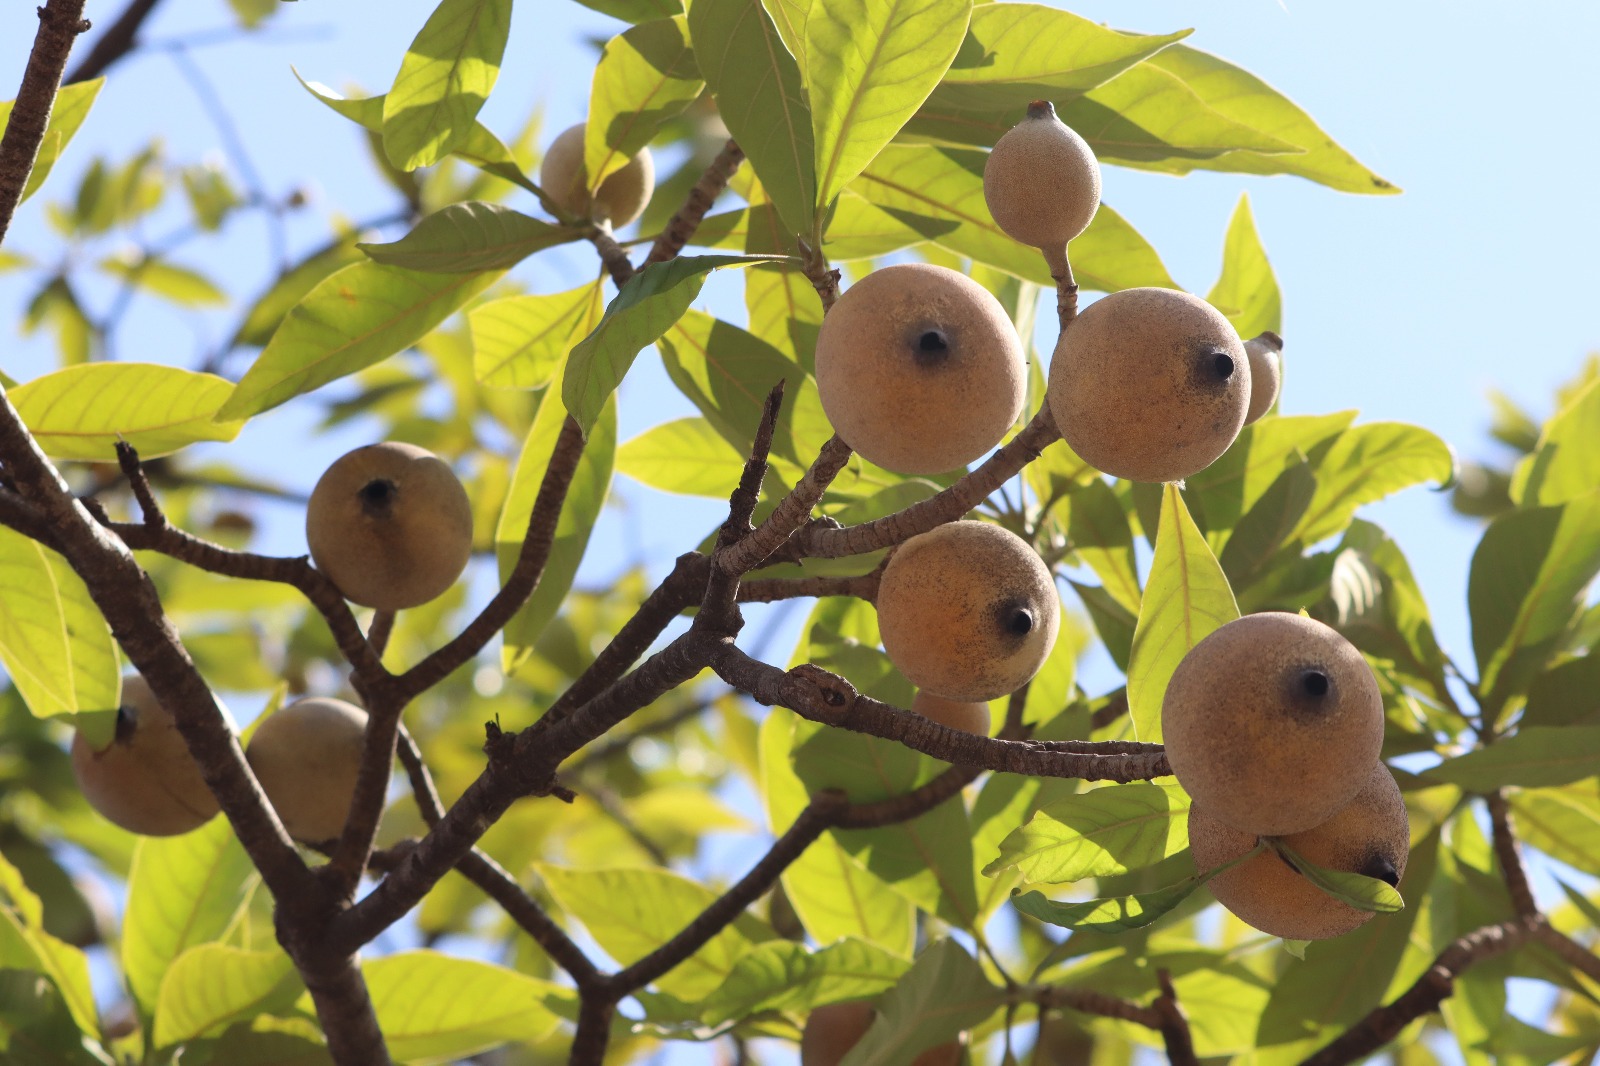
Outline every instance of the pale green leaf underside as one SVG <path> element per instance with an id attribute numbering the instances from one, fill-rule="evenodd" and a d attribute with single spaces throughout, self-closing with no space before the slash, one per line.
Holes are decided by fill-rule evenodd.
<path id="1" fill-rule="evenodd" d="M 31 712 L 38 717 L 116 708 L 120 691 L 119 660 L 109 628 L 90 598 L 87 587 L 60 556 L 7 527 L 0 527 L 0 616 L 0 662 Z"/>
<path id="2" fill-rule="evenodd" d="M 385 153 L 394 167 L 407 171 L 431 165 L 458 148 L 471 136 L 473 125 L 496 80 L 510 28 L 512 0 L 441 0 L 406 52 L 392 88 L 385 96 L 382 113 L 382 136 Z"/>
<path id="3" fill-rule="evenodd" d="M 30 381 L 10 393 L 11 400 L 43 451 L 52 458 L 106 462 L 116 462 L 116 442 L 124 439 L 145 459 L 163 456 L 200 441 L 230 441 L 238 435 L 243 421 L 214 418 L 233 392 L 234 384 L 220 377 L 156 364 L 132 363 L 92 363 L 62 369 Z"/>

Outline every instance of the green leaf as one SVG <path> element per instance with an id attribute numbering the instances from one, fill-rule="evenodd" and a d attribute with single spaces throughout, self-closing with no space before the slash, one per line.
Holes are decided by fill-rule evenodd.
<path id="1" fill-rule="evenodd" d="M 562 400 L 587 435 L 603 407 L 627 373 L 640 350 L 656 341 L 680 318 L 698 294 L 709 271 L 727 267 L 741 267 L 773 260 L 770 256 L 715 255 L 677 258 L 645 267 L 626 283 L 608 306 L 598 326 L 571 351 L 562 382 Z"/>
<path id="2" fill-rule="evenodd" d="M 1510 804 L 1518 836 L 1527 845 L 1558 861 L 1590 874 L 1600 874 L 1600 786 L 1593 779 L 1565 787 L 1512 792 Z"/>
<path id="3" fill-rule="evenodd" d="M 478 113 L 496 82 L 510 27 L 512 0 L 442 0 L 410 45 L 382 109 L 382 132 L 385 155 L 396 168 L 407 171 L 434 164 L 467 141 Z"/>
<path id="4" fill-rule="evenodd" d="M 617 454 L 617 470 L 661 491 L 725 499 L 738 484 L 745 462 L 703 417 L 693 417 L 670 421 L 654 426 L 621 446 Z"/>
<path id="5" fill-rule="evenodd" d="M 1046 806 L 1001 842 L 999 856 L 983 870 L 989 876 L 1014 868 L 1029 882 L 1056 884 L 1123 873 L 1150 865 L 1187 847 L 1187 796 L 1175 786 L 1165 787 L 1147 783 L 1133 783 L 1096 788 L 1063 801 Z"/>
<path id="6" fill-rule="evenodd" d="M 1518 463 L 1513 479 L 1511 492 L 1513 500 L 1523 506 L 1560 504 L 1578 498 L 1600 484 L 1600 451 L 1594 444 L 1600 437 L 1600 378 L 1586 386 L 1544 426 L 1535 452 Z"/>
<path id="7" fill-rule="evenodd" d="M 454 203 L 426 217 L 402 240 L 386 244 L 363 243 L 356 245 L 371 259 L 387 265 L 438 274 L 457 274 L 506 269 L 539 251 L 579 239 L 579 231 L 541 221 L 500 205 L 484 202 Z"/>
<path id="8" fill-rule="evenodd" d="M 1431 480 L 1446 489 L 1455 479 L 1455 454 L 1448 444 L 1429 430 L 1403 423 L 1378 422 L 1357 426 L 1343 433 L 1314 465 L 1317 479 L 1317 491 L 1294 535 L 1304 544 L 1313 544 L 1346 528 L 1358 507 L 1404 488 Z"/>
<path id="9" fill-rule="evenodd" d="M 1221 274 L 1206 299 L 1224 313 L 1242 338 L 1252 338 L 1265 331 L 1281 332 L 1282 300 L 1278 284 L 1257 232 L 1247 193 L 1241 195 L 1225 236 Z"/>
<path id="10" fill-rule="evenodd" d="M 540 1041 L 552 1034 L 561 1020 L 551 1007 L 569 1001 L 571 993 L 554 984 L 504 967 L 427 950 L 413 950 L 364 961 L 362 970 L 389 1053 L 395 1060 L 419 1066 L 449 1063 L 508 1043 Z M 309 1011 L 309 993 L 301 1003 Z"/>
<path id="11" fill-rule="evenodd" d="M 1005 1002 L 1006 993 L 989 982 L 981 966 L 956 943 L 947 939 L 934 942 L 921 953 L 899 983 L 876 1003 L 878 1015 L 868 1031 L 843 1059 L 840 1066 L 889 1066 L 910 1062 L 927 1049 L 954 1040 L 959 1032 L 977 1027 Z"/>
<path id="12" fill-rule="evenodd" d="M 232 1022 L 247 1021 L 261 1013 L 273 1013 L 292 1004 L 303 990 L 293 963 L 281 948 L 253 951 L 219 943 L 203 943 L 187 949 L 174 960 L 162 978 L 155 1009 L 154 1046 L 159 1048 L 208 1035 L 213 1035 Z"/>
<path id="13" fill-rule="evenodd" d="M 1200 875 L 1196 875 L 1172 885 L 1146 892 L 1074 902 L 1054 902 L 1035 890 L 1013 895 L 1012 903 L 1018 911 L 1048 923 L 1081 932 L 1120 933 L 1144 927 L 1163 917 L 1192 893 L 1198 886 L 1217 874 L 1258 854 L 1264 845 L 1258 844 L 1256 848 L 1231 862 Z"/>
<path id="14" fill-rule="evenodd" d="M 1107 594 L 1131 614 L 1137 615 L 1142 598 L 1131 529 L 1121 501 L 1105 481 L 1095 478 L 1073 487 L 1068 498 L 1070 502 L 1068 537 L 1078 555 L 1099 577 Z"/>
<path id="15" fill-rule="evenodd" d="M 1300 154 L 1262 154 L 1246 151 L 1230 152 L 1213 158 L 1192 160 L 1172 159 L 1149 165 L 1151 169 L 1183 174 L 1195 168 L 1254 174 L 1294 174 L 1341 191 L 1374 194 L 1398 194 L 1398 188 L 1365 167 L 1329 137 L 1304 111 L 1256 76 L 1220 58 L 1183 44 L 1174 44 L 1154 55 L 1146 62 L 1184 80 L 1207 105 L 1231 119 L 1305 150 Z"/>
<path id="16" fill-rule="evenodd" d="M 82 364 L 94 357 L 101 339 L 69 280 L 59 276 L 48 281 L 29 303 L 22 324 L 22 335 L 30 335 L 42 325 L 49 325 L 56 334 L 61 365 L 68 366 Z"/>
<path id="17" fill-rule="evenodd" d="M 240 1023 L 230 1027 L 218 1038 L 190 1041 L 184 1045 L 182 1066 L 334 1066 L 321 1033 L 314 1024 L 297 1025 L 263 1017 L 255 1023 L 259 1028 Z"/>
<path id="18" fill-rule="evenodd" d="M 608 400 L 588 437 L 563 505 L 544 572 L 532 595 L 503 630 L 502 668 L 510 674 L 533 653 L 535 642 L 560 609 L 568 594 L 609 489 L 616 447 L 616 403 Z M 558 396 L 546 394 L 525 440 L 496 529 L 495 546 L 502 583 L 513 570 L 526 535 L 533 506 L 567 414 Z"/>
<path id="19" fill-rule="evenodd" d="M 801 70 L 759 0 L 699 0 L 690 10 L 689 21 L 698 69 L 717 100 L 718 110 L 733 139 L 740 145 L 791 234 L 809 234 L 814 227 L 816 195 L 812 119 L 803 90 Z"/>
<path id="20" fill-rule="evenodd" d="M 1321 456 L 1354 421 L 1358 412 L 1347 411 L 1315 416 L 1280 416 L 1264 419 L 1243 428 L 1232 446 L 1211 466 L 1186 479 L 1186 497 L 1198 524 L 1212 537 L 1234 528 L 1241 516 L 1257 503 L 1287 468 Z"/>
<path id="21" fill-rule="evenodd" d="M 55 98 L 36 158 L 18 203 L 25 201 L 41 186 L 82 124 L 105 82 L 104 76 L 88 81 L 62 86 Z M 15 101 L 0 102 L 0 130 L 7 128 Z"/>
<path id="22" fill-rule="evenodd" d="M 1395 888 L 1383 881 L 1360 874 L 1326 868 L 1316 865 L 1297 853 L 1280 838 L 1271 838 L 1271 846 L 1294 868 L 1325 893 L 1337 900 L 1359 910 L 1378 913 L 1396 913 L 1404 908 L 1404 902 Z"/>
<path id="23" fill-rule="evenodd" d="M 585 172 L 590 193 L 596 191 L 607 176 L 619 169 L 650 142 L 663 123 L 677 116 L 700 95 L 705 83 L 701 79 L 690 42 L 686 16 L 680 15 L 641 23 L 612 38 L 604 48 L 594 72 L 585 135 Z"/>
<path id="24" fill-rule="evenodd" d="M 810 98 L 819 209 L 832 202 L 894 137 L 939 82 L 962 44 L 972 9 L 972 0 L 923 0 L 915 6 L 902 0 L 813 0 L 805 26 L 805 81 Z"/>
<path id="25" fill-rule="evenodd" d="M 1491 745 L 1447 760 L 1425 772 L 1422 776 L 1429 781 L 1453 784 L 1469 791 L 1484 794 L 1505 786 L 1540 788 L 1573 783 L 1595 775 L 1594 752 L 1600 749 L 1600 726 L 1538 727 L 1523 728 Z"/>
<path id="26" fill-rule="evenodd" d="M 1480 672 L 1480 688 L 1486 695 L 1486 712 L 1496 710 L 1510 694 L 1521 690 L 1555 650 L 1580 607 L 1582 594 L 1600 568 L 1600 491 L 1555 506 L 1522 509 L 1499 516 L 1486 529 L 1473 556 L 1467 589 L 1473 640 Z"/>
<path id="27" fill-rule="evenodd" d="M 366 257 L 354 246 L 354 234 L 346 234 L 344 240 L 330 248 L 306 259 L 279 277 L 253 304 L 233 339 L 232 344 L 260 347 L 268 343 L 285 316 L 324 278 L 345 266 L 361 261 Z"/>
<path id="28" fill-rule="evenodd" d="M 603 287 L 599 281 L 558 294 L 513 296 L 481 304 L 468 312 L 474 355 L 474 373 L 479 383 L 498 388 L 539 389 L 550 383 L 575 341 L 587 335 L 599 322 L 604 310 Z"/>
<path id="29" fill-rule="evenodd" d="M 965 37 L 946 74 L 906 128 L 907 133 L 947 137 L 951 131 L 969 128 L 972 122 L 1000 118 L 1002 132 L 1021 119 L 1029 102 L 1038 99 L 1060 100 L 1082 93 L 1102 84 L 1166 46 L 1191 34 L 1190 29 L 1163 35 L 1141 35 L 1118 32 L 1071 13 L 1037 4 L 976 4 Z M 992 145 L 994 140 L 969 140 L 958 135 L 955 142 Z"/>
<path id="30" fill-rule="evenodd" d="M 43 973 L 25 968 L 9 966 L 0 970 L 0 1051 L 8 1060 L 29 1066 L 111 1066 L 113 1061 L 96 1042 L 86 1036 L 53 982 Z"/>
<path id="31" fill-rule="evenodd" d="M 622 21 L 633 23 L 680 14 L 683 10 L 683 4 L 678 0 L 577 0 L 584 6 Z"/>
<path id="32" fill-rule="evenodd" d="M 1161 741 L 1161 708 L 1167 684 L 1182 658 L 1204 637 L 1241 614 L 1222 569 L 1192 519 L 1176 484 L 1163 486 L 1160 524 L 1150 571 L 1134 636 L 1128 670 L 1128 692 L 1135 737 L 1148 743 Z"/>
<path id="33" fill-rule="evenodd" d="M 803 945 L 781 940 L 755 945 L 738 960 L 721 986 L 703 1001 L 700 1022 L 714 1026 L 769 1011 L 805 1011 L 817 1005 L 875 996 L 893 985 L 910 968 L 904 959 L 881 948 L 853 938 L 847 938 L 812 952 Z"/>
<path id="34" fill-rule="evenodd" d="M 369 262 L 357 262 L 320 281 L 288 315 L 217 415 L 219 420 L 245 418 L 270 409 L 322 385 L 375 364 L 415 343 L 499 277 L 498 271 L 475 274 L 432 274 Z"/>
<path id="35" fill-rule="evenodd" d="M 119 658 L 108 625 L 92 600 L 83 581 L 60 556 L 7 527 L 0 527 L 0 587 L 7 591 L 0 599 L 0 662 L 34 717 L 112 710 L 118 705 L 120 686 Z M 109 742 L 109 736 L 93 738 Z"/>
<path id="36" fill-rule="evenodd" d="M 133 445 L 144 459 L 162 457 L 198 441 L 229 441 L 238 436 L 243 422 L 215 418 L 235 387 L 224 378 L 173 367 L 141 363 L 95 363 L 69 367 L 35 379 L 10 392 L 10 398 L 43 451 L 53 458 L 115 463 L 118 439 Z"/>
<path id="37" fill-rule="evenodd" d="M 719 894 L 697 882 L 662 869 L 573 870 L 541 863 L 536 867 L 547 888 L 562 909 L 580 921 L 608 955 L 625 966 L 647 955 L 680 931 L 716 900 Z M 710 994 L 725 982 L 740 958 L 757 942 L 772 937 L 755 918 L 747 916 L 718 932 L 694 954 L 654 982 L 663 991 L 683 999 L 695 999 Z"/>
<path id="38" fill-rule="evenodd" d="M 981 188 L 986 153 L 957 148 L 939 148 L 922 145 L 890 145 L 878 153 L 852 185 L 852 191 L 941 247 L 1035 283 L 1055 287 L 1047 266 L 1037 250 L 1019 244 L 998 227 L 989 211 Z M 1152 247 L 1117 213 L 1103 203 L 1088 228 L 1068 245 L 1075 276 L 1082 287 L 1109 292 L 1136 286 L 1177 287 Z"/>
<path id="39" fill-rule="evenodd" d="M 1225 530 L 1207 539 L 1214 545 L 1220 541 L 1223 546 L 1218 560 L 1231 585 L 1242 588 L 1250 584 L 1271 566 L 1278 551 L 1299 524 L 1316 493 L 1317 481 L 1310 464 L 1296 456 L 1230 531 Z"/>
<path id="40" fill-rule="evenodd" d="M 87 957 L 82 951 L 45 931 L 39 901 L 21 884 L 14 867 L 5 863 L 6 894 L 12 903 L 0 906 L 0 968 L 34 970 L 46 975 L 60 996 L 69 1014 L 83 1034 L 97 1035 L 101 1029 L 90 983 Z M 4 1035 L 4 1027 L 0 1025 L 0 1040 Z"/>
<path id="41" fill-rule="evenodd" d="M 146 1013 L 156 1010 L 163 978 L 170 967 L 188 949 L 220 938 L 246 905 L 258 875 L 226 818 L 214 818 L 197 830 L 180 836 L 141 838 L 135 850 L 130 872 L 120 960 L 134 997 Z"/>
<path id="42" fill-rule="evenodd" d="M 1540 674 L 1530 686 L 1527 700 L 1519 725 L 1521 729 L 1531 726 L 1563 726 L 1588 723 L 1600 717 L 1600 706 L 1593 698 L 1595 693 L 1600 691 L 1600 653 L 1593 651 L 1586 655 L 1563 663 Z"/>
<path id="43" fill-rule="evenodd" d="M 226 305 L 229 301 L 228 296 L 212 282 L 196 271 L 154 258 L 140 258 L 128 259 L 114 256 L 101 259 L 97 265 L 101 270 L 118 277 L 130 284 L 166 298 L 183 307 L 210 307 Z"/>

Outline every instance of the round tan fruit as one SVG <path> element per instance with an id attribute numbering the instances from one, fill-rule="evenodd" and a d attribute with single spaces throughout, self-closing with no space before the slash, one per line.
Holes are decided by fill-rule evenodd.
<path id="1" fill-rule="evenodd" d="M 1291 613 L 1269 612 L 1244 616 L 1217 629 L 1188 652 L 1173 674 L 1162 702 L 1162 727 L 1168 760 L 1181 786 L 1215 818 L 1244 832 L 1266 835 L 1297 833 L 1323 822 L 1351 801 L 1380 755 L 1384 721 L 1382 699 L 1376 679 L 1360 652 L 1335 630 L 1314 620 Z"/>
<path id="2" fill-rule="evenodd" d="M 975 521 L 956 521 L 911 538 L 894 552 L 882 575 L 876 601 L 881 636 L 886 653 L 895 666 L 918 687 L 951 701 L 989 700 L 1013 692 L 1037 673 L 1052 649 L 1060 622 L 1060 601 L 1050 572 L 1027 542 L 999 526 Z"/>
<path id="3" fill-rule="evenodd" d="M 1372 877 L 1398 887 L 1405 870 L 1409 847 L 1409 828 L 1404 801 L 1390 771 L 1381 762 L 1361 778 L 1363 785 L 1351 802 L 1322 824 L 1282 839 L 1291 850 L 1320 867 Z M 1276 852 L 1269 849 L 1240 865 L 1216 875 L 1208 883 L 1215 897 L 1236 916 L 1259 930 L 1288 939 L 1311 940 L 1343 935 L 1366 923 L 1374 914 L 1352 907 L 1324 893 Z M 1228 827 L 1197 804 L 1190 811 L 1189 834 L 1195 862 L 1202 873 L 1247 853 L 1257 844 L 1257 836 Z"/>
<path id="4" fill-rule="evenodd" d="M 1207 467 L 1229 447 L 1242 427 L 1251 392 L 1245 347 L 1226 318 L 1202 299 L 1181 291 L 1159 288 L 1136 288 L 1113 293 L 1091 304 L 1063 331 L 1054 353 L 1047 389 L 1048 402 L 1064 439 L 1080 457 L 1105 473 L 1135 481 L 1158 482 L 1181 480 Z"/>
<path id="5" fill-rule="evenodd" d="M 309 843 L 322 843 L 339 838 L 348 813 L 359 771 L 368 716 L 364 710 L 342 700 L 326 698 L 304 698 L 286 706 L 262 722 L 253 735 L 246 752 L 253 771 L 291 838 Z"/>
<path id="6" fill-rule="evenodd" d="M 984 196 L 995 222 L 1012 238 L 1023 244 L 1064 253 L 1067 243 L 1085 230 L 1098 209 L 1101 193 L 1101 172 L 1092 150 L 1080 135 L 1059 120 L 1049 101 L 1034 101 L 1023 121 L 1001 136 L 988 157 L 984 169 Z"/>
<path id="7" fill-rule="evenodd" d="M 210 820 L 220 809 L 168 711 L 161 705 L 142 676 L 124 677 L 114 742 L 102 751 L 93 751 L 81 732 L 75 734 L 71 749 L 72 770 L 83 794 L 93 808 L 113 823 L 134 833 L 151 836 L 169 836 L 189 832 Z"/>
<path id="8" fill-rule="evenodd" d="M 1283 344 L 1281 337 L 1273 332 L 1267 331 L 1245 342 L 1251 382 L 1250 399 L 1244 422 L 1247 426 L 1261 418 L 1271 407 L 1277 398 L 1281 385 L 1281 355 Z"/>
<path id="9" fill-rule="evenodd" d="M 989 736 L 991 717 L 989 703 L 952 700 L 924 691 L 918 691 L 908 709 L 946 727 L 984 737 Z"/>
<path id="10" fill-rule="evenodd" d="M 869 1000 L 859 1000 L 816 1007 L 809 1015 L 802 1033 L 800 1048 L 801 1066 L 837 1066 L 871 1026 L 875 1012 Z M 913 1061 L 912 1066 L 955 1066 L 960 1060 L 962 1041 L 958 1040 L 927 1049 Z"/>
<path id="11" fill-rule="evenodd" d="M 410 444 L 388 442 L 355 449 L 334 462 L 316 484 L 306 510 L 306 535 L 312 559 L 349 601 L 383 610 L 397 610 L 427 603 L 447 590 L 462 574 L 472 551 L 472 510 L 467 494 L 449 466 L 426 450 Z"/>
<path id="12" fill-rule="evenodd" d="M 584 156 L 585 124 L 580 123 L 562 132 L 549 145 L 540 167 L 540 187 L 565 210 L 572 214 L 606 222 L 616 228 L 627 225 L 642 214 L 654 190 L 655 178 L 654 163 L 648 148 L 643 148 L 619 169 L 607 176 L 590 199 Z"/>
<path id="13" fill-rule="evenodd" d="M 820 403 L 839 436 L 866 460 L 901 474 L 933 474 L 960 468 L 994 447 L 1015 422 L 1023 405 L 1026 374 L 1021 343 L 1002 306 L 987 290 L 959 272 L 929 264 L 900 264 L 876 270 L 850 287 L 823 319 L 816 346 L 815 370 Z"/>

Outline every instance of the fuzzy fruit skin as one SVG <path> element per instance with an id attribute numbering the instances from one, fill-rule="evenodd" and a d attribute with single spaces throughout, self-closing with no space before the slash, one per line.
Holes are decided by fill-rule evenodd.
<path id="1" fill-rule="evenodd" d="M 1281 353 L 1283 345 L 1281 338 L 1275 333 L 1268 331 L 1246 341 L 1245 346 L 1250 372 L 1251 387 L 1250 400 L 1245 419 L 1245 425 L 1253 424 L 1268 411 L 1276 400 L 1281 387 Z"/>
<path id="2" fill-rule="evenodd" d="M 607 176 L 591 200 L 587 192 L 587 179 L 584 158 L 585 124 L 580 123 L 565 130 L 551 142 L 540 165 L 540 187 L 563 208 L 572 214 L 610 223 L 615 228 L 621 228 L 641 216 L 651 197 L 655 183 L 654 162 L 648 148 L 643 148 L 619 169 Z"/>
<path id="3" fill-rule="evenodd" d="M 1245 346 L 1228 320 L 1204 300 L 1181 291 L 1159 288 L 1134 288 L 1110 294 L 1090 305 L 1063 331 L 1054 352 L 1047 388 L 1048 404 L 1068 446 L 1097 469 L 1120 478 L 1149 482 L 1178 481 L 1204 469 L 1226 451 L 1241 430 L 1251 394 Z"/>
<path id="4" fill-rule="evenodd" d="M 472 551 L 472 509 L 465 490 L 448 465 L 424 449 L 410 444 L 388 442 L 355 449 L 334 462 L 316 484 L 306 510 L 306 533 L 312 559 L 349 601 L 383 610 L 397 610 L 427 603 L 451 587 L 464 570 Z"/>
<path id="5" fill-rule="evenodd" d="M 1217 629 L 1188 652 L 1173 674 L 1162 703 L 1162 731 L 1168 759 L 1181 786 L 1217 820 L 1250 834 L 1285 835 L 1316 827 L 1350 802 L 1379 758 L 1384 726 L 1382 698 L 1375 676 L 1358 650 L 1333 628 L 1295 613 L 1266 612 L 1242 617 Z"/>
<path id="6" fill-rule="evenodd" d="M 919 688 L 953 701 L 990 700 L 1010 693 L 1034 676 L 1051 651 L 1060 625 L 1060 599 L 1049 571 L 1027 542 L 999 526 L 975 521 L 956 521 L 908 539 L 894 552 L 882 575 L 876 601 L 882 644 L 892 663 Z"/>
<path id="7" fill-rule="evenodd" d="M 1088 227 L 1100 204 L 1102 175 L 1093 151 L 1083 138 L 1057 118 L 1051 104 L 1042 101 L 1030 108 L 1028 116 L 998 139 L 985 164 L 983 184 L 986 202 L 996 223 L 1017 242 L 1035 247 L 1061 250 Z"/>
<path id="8" fill-rule="evenodd" d="M 866 460 L 901 474 L 935 474 L 962 467 L 994 447 L 1015 422 L 1024 402 L 1026 371 L 1021 343 L 1002 306 L 988 291 L 963 274 L 940 266 L 919 263 L 895 265 L 876 270 L 847 289 L 823 320 L 816 347 L 815 369 L 819 399 L 837 434 Z"/>
<path id="9" fill-rule="evenodd" d="M 356 786 L 368 717 L 366 711 L 340 699 L 304 698 L 286 706 L 262 722 L 252 737 L 245 755 L 290 837 L 308 843 L 322 843 L 340 837 Z"/>
<path id="10" fill-rule="evenodd" d="M 875 1012 L 870 1001 L 859 1000 L 826 1005 L 812 1010 L 802 1032 L 800 1047 L 800 1066 L 837 1066 L 871 1026 Z M 925 1050 L 913 1061 L 912 1066 L 958 1066 L 963 1042 L 958 1040 Z"/>
<path id="11" fill-rule="evenodd" d="M 990 709 L 987 702 L 972 702 L 952 700 L 924 691 L 918 691 L 908 709 L 946 727 L 984 737 L 989 737 L 991 719 Z"/>
<path id="12" fill-rule="evenodd" d="M 1365 776 L 1363 787 L 1350 802 L 1328 820 L 1308 830 L 1285 837 L 1283 842 L 1307 860 L 1326 868 L 1376 877 L 1398 887 L 1406 867 L 1409 849 L 1409 826 L 1403 799 L 1390 771 L 1380 763 Z M 1374 916 L 1329 897 L 1272 851 L 1266 851 L 1242 864 L 1217 875 L 1207 883 L 1216 899 L 1242 920 L 1263 932 L 1289 939 L 1308 940 L 1324 939 L 1350 932 Z M 1230 828 L 1197 805 L 1191 808 L 1189 836 L 1197 868 L 1203 873 L 1248 852 L 1258 842 L 1255 835 Z"/>
<path id="13" fill-rule="evenodd" d="M 220 808 L 188 750 L 171 714 L 161 705 L 142 676 L 125 677 L 116 738 L 104 751 L 94 752 L 81 732 L 75 734 L 70 750 L 73 773 L 86 799 L 97 812 L 124 829 L 146 836 L 170 836 L 189 832 L 213 818 Z"/>

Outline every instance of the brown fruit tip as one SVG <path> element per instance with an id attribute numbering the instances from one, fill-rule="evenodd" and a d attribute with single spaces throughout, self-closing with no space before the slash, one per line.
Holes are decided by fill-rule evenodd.
<path id="1" fill-rule="evenodd" d="M 1027 117 L 1031 119 L 1053 119 L 1057 117 L 1053 104 L 1047 100 L 1035 100 L 1028 105 Z"/>
<path id="2" fill-rule="evenodd" d="M 1277 351 L 1281 353 L 1283 351 L 1284 343 L 1280 335 L 1275 332 L 1269 330 L 1261 333 L 1254 339 L 1262 341 L 1269 345 Z"/>

